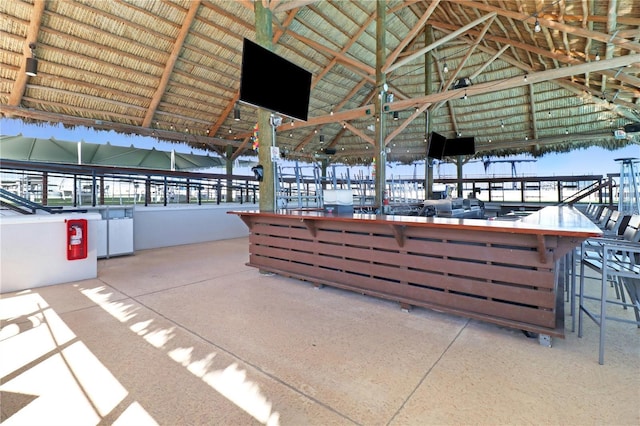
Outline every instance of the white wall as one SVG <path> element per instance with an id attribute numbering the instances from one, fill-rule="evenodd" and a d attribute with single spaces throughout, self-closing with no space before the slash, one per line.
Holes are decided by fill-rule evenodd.
<path id="1" fill-rule="evenodd" d="M 202 242 L 244 237 L 250 235 L 247 227 L 237 215 L 226 213 L 235 210 L 258 210 L 258 205 L 223 204 L 225 205 L 209 205 L 197 206 L 182 205 L 155 207 L 157 206 L 134 206 L 134 249 L 139 250 Z"/>
<path id="2" fill-rule="evenodd" d="M 97 224 L 102 217 L 96 213 L 77 214 L 64 214 L 17 216 L 0 217 L 0 293 L 94 278 L 97 278 Z M 88 219 L 88 233 L 87 237 L 88 255 L 86 259 L 67 261 L 67 237 L 65 219 Z"/>

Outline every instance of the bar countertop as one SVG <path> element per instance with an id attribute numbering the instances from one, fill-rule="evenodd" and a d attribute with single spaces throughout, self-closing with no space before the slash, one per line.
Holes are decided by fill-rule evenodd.
<path id="1" fill-rule="evenodd" d="M 508 221 L 489 219 L 464 219 L 414 216 L 384 215 L 364 214 L 334 215 L 320 211 L 302 210 L 280 210 L 276 212 L 262 212 L 254 210 L 244 211 L 231 211 L 227 213 L 246 217 L 253 216 L 298 218 L 302 221 L 325 220 L 344 222 L 369 221 L 401 226 L 436 227 L 443 229 L 451 228 L 495 232 L 542 235 L 550 235 L 587 238 L 601 236 L 602 232 L 596 225 L 576 208 L 568 206 L 548 206 L 516 221 Z"/>

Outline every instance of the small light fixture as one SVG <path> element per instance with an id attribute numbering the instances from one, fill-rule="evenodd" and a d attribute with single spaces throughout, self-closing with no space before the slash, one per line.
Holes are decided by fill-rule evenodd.
<path id="1" fill-rule="evenodd" d="M 565 131 L 566 136 L 567 135 L 569 134 L 569 130 L 567 128 Z"/>
<path id="2" fill-rule="evenodd" d="M 294 121 L 292 118 L 290 123 L 291 127 L 295 126 L 294 125 Z"/>
<path id="3" fill-rule="evenodd" d="M 466 89 L 464 93 L 463 99 L 466 100 L 468 99 L 467 93 Z"/>
<path id="4" fill-rule="evenodd" d="M 26 59 L 26 66 L 25 71 L 26 75 L 31 76 L 37 76 L 38 60 L 36 59 L 35 50 L 36 45 L 35 43 L 31 43 L 30 42 L 29 47 L 31 50 L 31 57 Z"/>
<path id="5" fill-rule="evenodd" d="M 527 75 L 524 75 L 524 81 L 527 82 Z"/>
<path id="6" fill-rule="evenodd" d="M 600 56 L 598 52 L 596 52 L 595 59 L 595 61 L 600 61 Z"/>
<path id="7" fill-rule="evenodd" d="M 240 121 L 241 119 L 241 114 L 238 103 L 236 102 L 234 109 L 234 120 L 236 121 Z"/>
<path id="8" fill-rule="evenodd" d="M 233 133 L 232 132 L 232 128 L 229 128 L 228 131 L 229 134 Z"/>
<path id="9" fill-rule="evenodd" d="M 394 111 L 393 114 L 393 120 L 396 121 L 399 119 L 399 115 L 398 111 Z"/>
<path id="10" fill-rule="evenodd" d="M 529 140 L 528 136 L 525 136 L 525 141 L 528 141 Z"/>
<path id="11" fill-rule="evenodd" d="M 536 15 L 536 20 L 534 26 L 534 31 L 537 33 L 541 32 L 541 27 L 537 17 Z"/>
<path id="12" fill-rule="evenodd" d="M 504 128 L 504 123 L 502 119 L 500 122 L 501 129 L 502 128 Z"/>
<path id="13" fill-rule="evenodd" d="M 324 143 L 325 142 L 325 138 L 324 134 L 320 134 L 319 138 L 319 142 L 322 143 Z"/>
<path id="14" fill-rule="evenodd" d="M 446 62 L 445 62 L 443 67 L 443 71 L 444 73 L 448 73 L 449 70 Z"/>

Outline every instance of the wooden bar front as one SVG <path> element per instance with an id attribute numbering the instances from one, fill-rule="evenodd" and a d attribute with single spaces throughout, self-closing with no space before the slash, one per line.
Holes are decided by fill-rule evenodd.
<path id="1" fill-rule="evenodd" d="M 404 307 L 419 306 L 495 323 L 501 325 L 557 337 L 564 337 L 562 289 L 556 284 L 560 260 L 586 238 L 601 235 L 601 231 L 576 209 L 569 207 L 547 207 L 519 221 L 436 218 L 355 214 L 347 216 L 334 216 L 320 212 L 292 212 L 264 213 L 253 211 L 229 212 L 240 216 L 250 229 L 250 266 L 321 285 L 328 285 L 399 302 Z"/>

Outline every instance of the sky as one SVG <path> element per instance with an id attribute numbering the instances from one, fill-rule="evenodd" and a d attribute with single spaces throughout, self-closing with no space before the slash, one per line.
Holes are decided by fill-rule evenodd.
<path id="1" fill-rule="evenodd" d="M 555 154 L 548 154 L 536 159 L 527 155 L 504 158 L 493 158 L 494 162 L 485 170 L 483 162 L 479 160 L 471 162 L 463 167 L 463 173 L 465 178 L 485 177 L 512 176 L 514 166 L 516 176 L 603 175 L 620 172 L 620 163 L 614 160 L 621 158 L 640 158 L 640 145 L 635 144 L 612 151 L 597 147 L 575 150 L 569 153 Z M 81 140 L 88 143 L 107 143 L 119 146 L 131 146 L 148 149 L 153 147 L 158 150 L 207 155 L 207 151 L 199 150 L 186 145 L 159 141 L 154 138 L 121 134 L 111 131 L 98 131 L 82 127 L 67 129 L 60 125 L 38 125 L 25 123 L 21 120 L 2 118 L 0 122 L 0 134 L 13 136 L 20 134 L 28 137 L 74 141 Z M 387 178 L 402 177 L 424 176 L 424 161 L 415 165 L 400 165 L 388 164 L 387 169 Z M 456 171 L 455 164 L 437 163 L 434 172 L 436 178 L 455 177 Z M 251 170 L 234 170 L 234 174 L 243 174 L 252 175 Z M 338 176 L 346 172 L 347 166 L 335 168 Z M 371 168 L 363 168 L 365 177 Z M 351 177 L 358 173 L 350 169 Z"/>

